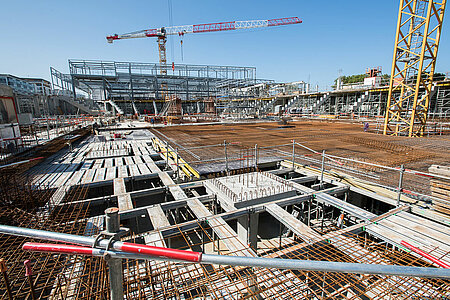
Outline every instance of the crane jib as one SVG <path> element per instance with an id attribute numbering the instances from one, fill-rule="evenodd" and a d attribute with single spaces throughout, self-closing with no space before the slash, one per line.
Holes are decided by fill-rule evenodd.
<path id="1" fill-rule="evenodd" d="M 210 23 L 191 25 L 187 25 L 164 27 L 153 29 L 149 29 L 118 35 L 107 36 L 108 43 L 112 43 L 114 40 L 135 38 L 154 37 L 164 37 L 168 35 L 179 35 L 181 36 L 185 34 L 193 33 L 216 32 L 243 29 L 249 29 L 254 28 L 269 27 L 302 23 L 301 19 L 297 17 L 289 17 L 285 18 L 281 18 L 264 20 L 231 21 L 227 22 Z"/>
<path id="2" fill-rule="evenodd" d="M 233 22 L 225 22 L 215 23 L 203 24 L 193 25 L 193 33 L 209 32 L 218 31 L 235 30 L 236 26 L 235 21 L 231 21 Z"/>
<path id="3" fill-rule="evenodd" d="M 282 25 L 295 24 L 302 23 L 302 20 L 297 17 L 292 17 L 288 18 L 270 19 L 269 18 L 267 26 L 277 26 Z"/>

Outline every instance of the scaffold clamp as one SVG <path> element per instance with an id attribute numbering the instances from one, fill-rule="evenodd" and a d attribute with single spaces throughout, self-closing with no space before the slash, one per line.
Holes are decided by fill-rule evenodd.
<path id="1" fill-rule="evenodd" d="M 102 239 L 108 239 L 108 243 L 105 249 L 107 251 L 109 251 L 111 246 L 114 241 L 120 241 L 120 238 L 130 232 L 130 229 L 125 227 L 120 227 L 120 228 L 119 232 L 115 233 L 111 233 L 106 231 L 105 230 L 100 232 L 95 238 L 92 248 L 97 248 L 98 245 L 99 247 L 99 241 Z"/>

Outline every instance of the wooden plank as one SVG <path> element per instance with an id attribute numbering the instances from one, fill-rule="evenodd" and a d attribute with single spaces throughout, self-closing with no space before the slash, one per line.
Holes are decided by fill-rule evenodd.
<path id="1" fill-rule="evenodd" d="M 121 157 L 116 157 L 115 159 L 114 157 L 115 165 L 116 166 L 120 166 L 124 165 L 123 160 L 123 158 Z"/>
<path id="2" fill-rule="evenodd" d="M 243 242 L 239 239 L 235 231 L 221 218 L 215 218 L 208 218 L 208 223 L 227 248 L 231 253 L 231 255 L 246 256 L 256 256 L 256 254 Z M 197 199 L 187 199 L 187 205 L 198 219 L 206 218 L 214 215 Z"/>
<path id="3" fill-rule="evenodd" d="M 119 209 L 122 213 L 124 211 L 133 209 L 133 205 L 132 200 L 129 194 L 125 194 L 117 196 Z"/>
<path id="4" fill-rule="evenodd" d="M 151 171 L 146 164 L 141 163 L 141 164 L 136 165 L 139 169 L 141 174 L 144 175 L 153 173 Z"/>
<path id="5" fill-rule="evenodd" d="M 125 182 L 123 178 L 116 178 L 118 179 L 114 179 L 113 184 L 114 195 L 119 195 L 124 194 L 128 191 L 126 191 L 126 187 Z"/>
<path id="6" fill-rule="evenodd" d="M 96 159 L 94 163 L 93 168 L 97 169 L 101 168 L 104 162 L 104 159 Z"/>
<path id="7" fill-rule="evenodd" d="M 156 164 L 153 160 L 149 161 L 146 161 L 147 165 L 153 174 L 154 173 L 160 173 L 161 171 L 161 170 Z"/>
<path id="8" fill-rule="evenodd" d="M 52 164 L 48 169 L 44 171 L 44 170 L 41 171 L 43 174 L 39 176 L 39 180 L 41 183 L 42 184 L 46 185 L 47 183 L 47 178 L 49 178 L 55 171 L 56 170 L 61 166 L 57 164 Z"/>
<path id="9" fill-rule="evenodd" d="M 438 188 L 441 188 L 446 190 L 450 190 L 450 183 L 448 182 L 441 181 L 435 180 L 431 180 L 431 183 L 430 181 L 431 186 Z"/>
<path id="10" fill-rule="evenodd" d="M 104 167 L 107 168 L 111 168 L 113 165 L 113 159 L 111 158 L 107 158 L 106 160 L 105 158 L 105 163 Z"/>
<path id="11" fill-rule="evenodd" d="M 82 166 L 81 166 L 80 170 L 86 170 L 91 168 L 93 164 L 94 163 L 90 160 L 86 161 L 84 161 Z"/>
<path id="12" fill-rule="evenodd" d="M 81 178 L 81 183 L 83 184 L 92 182 L 96 171 L 96 169 L 88 169 L 84 174 L 82 180 Z"/>
<path id="13" fill-rule="evenodd" d="M 132 177 L 133 175 L 133 177 L 141 175 L 141 174 L 137 166 L 138 165 L 132 164 L 134 165 L 130 165 L 128 166 L 131 174 Z"/>
<path id="14" fill-rule="evenodd" d="M 265 206 L 265 207 L 268 212 L 284 225 L 301 238 L 307 242 L 312 243 L 314 239 L 319 239 L 321 236 L 312 229 L 289 213 L 277 204 L 269 204 Z"/>
<path id="15" fill-rule="evenodd" d="M 118 167 L 118 177 L 120 178 L 124 178 L 129 177 L 128 175 L 128 171 L 127 166 L 123 165 Z"/>
<path id="16" fill-rule="evenodd" d="M 70 179 L 68 182 L 68 184 L 73 186 L 79 184 L 81 179 L 82 179 L 86 171 L 87 170 L 82 170 L 75 172 L 75 173 Z"/>
<path id="17" fill-rule="evenodd" d="M 112 167 L 108 168 L 106 173 L 105 180 L 112 180 L 116 178 L 117 168 L 118 167 Z"/>
<path id="18" fill-rule="evenodd" d="M 442 224 L 435 222 L 429 220 L 413 214 L 405 212 L 401 212 L 397 215 L 405 219 L 413 221 L 417 223 L 417 222 L 432 229 L 440 232 L 443 233 L 449 234 L 450 228 L 449 226 L 446 226 Z"/>
<path id="19" fill-rule="evenodd" d="M 423 245 L 432 246 L 438 247 L 446 251 L 450 251 L 450 245 L 447 245 L 432 238 L 410 229 L 404 227 L 386 219 L 384 219 L 375 224 L 370 225 L 365 228 L 371 228 L 375 225 L 376 226 L 382 226 L 396 232 L 396 233 L 400 233 L 405 236 L 403 239 L 408 242 L 408 240 L 413 239 L 419 243 Z M 393 240 L 400 245 L 401 240 Z"/>
<path id="20" fill-rule="evenodd" d="M 105 168 L 100 168 L 99 170 L 98 168 L 94 177 L 94 181 L 96 182 L 100 181 L 104 181 L 106 170 Z"/>
<path id="21" fill-rule="evenodd" d="M 388 221 L 398 224 L 399 226 L 403 226 L 420 234 L 436 240 L 437 241 L 445 243 L 450 245 L 450 234 L 449 236 L 450 231 L 445 232 L 447 233 L 442 233 L 439 231 L 437 231 L 421 224 L 401 217 L 393 215 L 387 218 Z"/>
<path id="22" fill-rule="evenodd" d="M 211 213 L 198 199 L 190 199 L 188 200 L 187 201 L 187 206 L 191 209 L 195 216 L 199 219 L 205 218 L 212 215 L 212 211 Z"/>
<path id="23" fill-rule="evenodd" d="M 61 186 L 66 185 L 66 184 L 74 173 L 75 172 L 65 172 L 54 182 L 52 186 L 57 188 Z"/>
<path id="24" fill-rule="evenodd" d="M 157 205 L 147 208 L 147 211 L 154 229 L 159 229 L 161 228 L 170 226 L 170 225 L 169 221 L 165 215 L 165 214 L 160 205 Z"/>
<path id="25" fill-rule="evenodd" d="M 152 232 L 146 235 L 144 235 L 144 240 L 146 245 L 154 246 L 159 247 L 166 247 L 166 245 L 164 239 L 161 235 L 160 232 L 156 231 L 157 232 Z"/>
<path id="26" fill-rule="evenodd" d="M 145 163 L 147 163 L 154 162 L 150 156 L 151 155 L 143 155 L 142 158 Z"/>
<path id="27" fill-rule="evenodd" d="M 450 190 L 443 189 L 441 188 L 437 188 L 433 186 L 430 186 L 430 190 L 433 192 L 440 194 L 444 197 L 442 198 L 448 200 L 450 196 Z"/>
<path id="28" fill-rule="evenodd" d="M 127 165 L 134 165 L 134 162 L 130 156 L 126 156 L 128 157 L 124 157 L 125 163 Z"/>

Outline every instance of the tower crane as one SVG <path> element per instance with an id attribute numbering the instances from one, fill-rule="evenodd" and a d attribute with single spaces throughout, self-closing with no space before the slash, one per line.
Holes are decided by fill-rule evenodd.
<path id="1" fill-rule="evenodd" d="M 166 46 L 167 36 L 174 35 L 183 36 L 184 34 L 228 31 L 232 30 L 245 29 L 259 28 L 302 23 L 302 20 L 297 17 L 289 17 L 287 18 L 283 18 L 264 20 L 235 21 L 227 22 L 211 23 L 192 25 L 185 25 L 142 30 L 124 34 L 116 34 L 105 37 L 110 44 L 111 43 L 116 40 L 137 38 L 156 37 L 159 51 L 160 73 L 162 75 L 167 75 Z"/>
<path id="2" fill-rule="evenodd" d="M 426 131 L 428 113 L 434 89 L 433 84 L 433 79 L 441 34 L 444 14 L 447 1 L 421 0 L 400 0 L 394 51 L 384 125 L 383 134 L 388 135 L 407 135 L 411 137 L 422 137 Z"/>

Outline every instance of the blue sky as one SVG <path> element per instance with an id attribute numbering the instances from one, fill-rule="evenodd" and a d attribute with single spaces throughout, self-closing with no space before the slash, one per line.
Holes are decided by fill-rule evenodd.
<path id="1" fill-rule="evenodd" d="M 280 17 L 297 16 L 303 20 L 303 24 L 229 32 L 193 34 L 184 36 L 183 47 L 184 60 L 181 59 L 180 39 L 176 36 L 168 44 L 168 60 L 176 63 L 251 66 L 257 67 L 258 78 L 273 79 L 280 82 L 302 80 L 317 84 L 323 89 L 330 86 L 341 70 L 343 75 L 364 73 L 367 67 L 382 66 L 384 74 L 390 72 L 399 1 L 386 0 L 370 1 L 353 0 L 339 1 L 282 1 L 261 1 L 172 0 L 173 25 L 180 25 L 239 20 L 267 19 Z M 64 72 L 68 71 L 67 59 L 95 59 L 125 61 L 158 62 L 158 55 L 155 38 L 124 40 L 109 44 L 105 40 L 106 35 L 169 25 L 168 0 L 140 1 L 82 1 L 11 1 L 1 0 L 0 37 L 0 73 L 9 73 L 19 76 L 42 77 L 50 80 L 49 66 Z M 444 21 L 437 65 L 437 72 L 450 72 L 450 28 L 448 17 Z"/>

